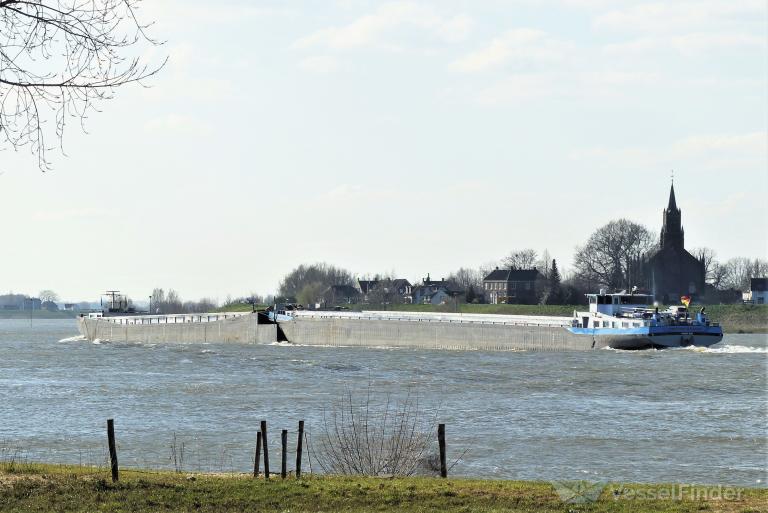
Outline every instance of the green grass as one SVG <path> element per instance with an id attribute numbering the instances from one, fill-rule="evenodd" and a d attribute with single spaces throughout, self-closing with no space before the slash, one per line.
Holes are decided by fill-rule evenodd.
<path id="1" fill-rule="evenodd" d="M 736 304 L 734 305 L 706 305 L 706 311 L 708 315 L 712 320 L 720 322 L 723 328 L 726 333 L 768 333 L 768 305 L 752 305 Z"/>
<path id="2" fill-rule="evenodd" d="M 69 512 L 238 512 L 242 511 L 319 512 L 366 512 L 395 511 L 399 513 L 420 512 L 622 512 L 631 513 L 658 512 L 768 512 L 768 489 L 742 489 L 738 500 L 694 500 L 688 495 L 682 500 L 642 498 L 614 499 L 614 491 L 623 488 L 648 493 L 670 488 L 664 485 L 608 485 L 597 501 L 584 504 L 566 504 L 561 501 L 550 483 L 472 479 L 326 477 L 308 476 L 300 480 L 274 478 L 267 482 L 244 475 L 195 475 L 122 471 L 120 481 L 112 484 L 108 472 L 90 468 L 41 465 L 27 465 L 24 471 L 0 471 L 0 511 Z"/>
<path id="3" fill-rule="evenodd" d="M 245 303 L 241 303 L 239 304 L 231 304 L 222 306 L 217 308 L 212 311 L 216 312 L 251 312 L 253 309 L 253 305 Z M 261 310 L 265 309 L 268 305 L 261 305 L 257 304 L 256 307 L 257 310 Z"/>

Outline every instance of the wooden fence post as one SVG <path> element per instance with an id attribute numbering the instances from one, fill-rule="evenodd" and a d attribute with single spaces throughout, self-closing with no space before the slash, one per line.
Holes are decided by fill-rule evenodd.
<path id="1" fill-rule="evenodd" d="M 262 437 L 261 431 L 258 431 L 257 434 L 256 450 L 255 454 L 254 463 L 253 477 L 256 478 L 258 477 L 260 460 L 261 455 Z"/>
<path id="2" fill-rule="evenodd" d="M 287 477 L 287 440 L 288 430 L 283 429 L 281 433 L 281 439 L 282 451 L 281 458 L 282 456 L 281 473 L 281 478 L 284 479 Z"/>
<path id="3" fill-rule="evenodd" d="M 261 421 L 261 429 L 262 443 L 264 454 L 264 471 L 265 479 L 268 480 L 270 475 L 269 466 L 268 446 L 267 431 L 267 421 Z"/>
<path id="4" fill-rule="evenodd" d="M 445 431 L 445 424 L 440 423 L 438 427 L 438 438 L 440 457 L 440 474 L 443 479 L 447 477 L 446 450 Z"/>
<path id="5" fill-rule="evenodd" d="M 110 455 L 110 461 L 112 481 L 116 483 L 119 479 L 119 473 L 115 439 L 114 430 L 114 423 L 113 419 L 108 419 L 107 422 L 108 446 Z"/>
<path id="6" fill-rule="evenodd" d="M 298 431 L 297 448 L 296 457 L 296 477 L 298 480 L 301 476 L 302 450 L 303 448 L 304 426 L 304 420 L 299 420 Z"/>

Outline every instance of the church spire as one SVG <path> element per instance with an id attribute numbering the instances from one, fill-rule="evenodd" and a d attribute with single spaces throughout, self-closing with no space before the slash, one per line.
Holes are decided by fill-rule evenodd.
<path id="1" fill-rule="evenodd" d="M 672 211 L 676 211 L 677 209 L 675 194 L 674 189 L 674 182 L 672 182 L 670 190 L 669 200 L 667 210 Z"/>
<path id="2" fill-rule="evenodd" d="M 684 232 L 682 228 L 681 217 L 681 212 L 676 203 L 674 188 L 674 183 L 671 184 L 669 199 L 667 208 L 663 212 L 663 225 L 661 233 L 660 242 L 662 248 L 668 246 L 676 247 L 682 249 L 684 246 Z"/>

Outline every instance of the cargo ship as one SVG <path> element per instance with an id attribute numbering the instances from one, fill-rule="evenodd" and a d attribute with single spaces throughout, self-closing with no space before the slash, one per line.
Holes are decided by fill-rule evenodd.
<path id="1" fill-rule="evenodd" d="M 704 308 L 692 316 L 687 305 L 670 307 L 661 311 L 653 305 L 652 296 L 623 292 L 610 294 L 603 292 L 587 295 L 590 308 L 586 311 L 575 311 L 571 317 L 536 316 L 388 311 L 332 311 L 304 310 L 288 307 L 272 308 L 265 312 L 244 313 L 236 312 L 166 315 L 137 315 L 81 316 L 78 320 L 79 331 L 90 340 L 125 342 L 150 342 L 211 343 L 225 342 L 264 343 L 283 342 L 298 345 L 393 347 L 472 350 L 526 350 L 539 351 L 584 350 L 608 348 L 626 350 L 656 349 L 695 346 L 707 347 L 721 341 L 723 336 L 722 327 L 707 318 Z"/>

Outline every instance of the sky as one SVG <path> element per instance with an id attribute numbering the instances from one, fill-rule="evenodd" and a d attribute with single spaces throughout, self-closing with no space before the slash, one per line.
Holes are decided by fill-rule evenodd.
<path id="1" fill-rule="evenodd" d="M 613 0 L 397 1 L 237 1 L 155 0 L 143 3 L 138 16 L 155 22 L 150 33 L 165 45 L 139 49 L 150 63 L 170 57 L 166 68 L 145 87 L 125 87 L 86 120 L 87 134 L 72 126 L 65 134 L 64 151 L 48 153 L 54 169 L 43 174 L 28 149 L 0 151 L 0 217 L 2 221 L 0 291 L 32 294 L 52 288 L 65 300 L 95 300 L 103 290 L 118 289 L 139 300 L 155 287 L 174 288 L 186 299 L 275 292 L 281 277 L 301 263 L 328 262 L 360 274 L 391 273 L 413 280 L 444 277 L 460 267 L 478 267 L 520 248 L 546 249 L 566 269 L 576 249 L 595 229 L 615 218 L 629 218 L 659 233 L 672 170 L 688 248 L 708 246 L 721 258 L 768 256 L 768 7 L 764 0 L 707 0 L 660 2 Z"/>

